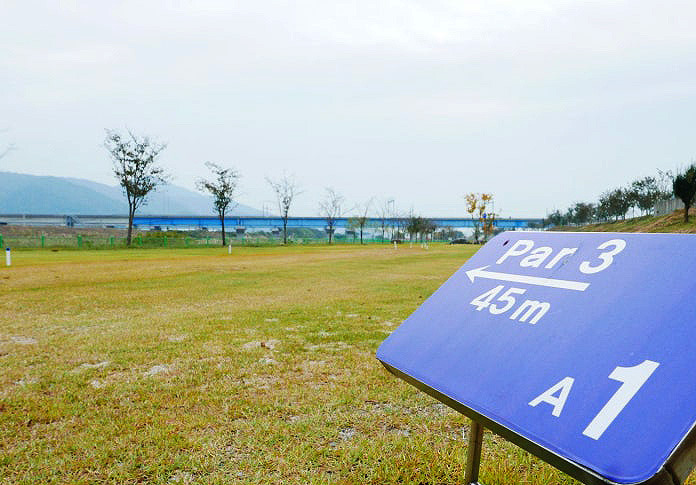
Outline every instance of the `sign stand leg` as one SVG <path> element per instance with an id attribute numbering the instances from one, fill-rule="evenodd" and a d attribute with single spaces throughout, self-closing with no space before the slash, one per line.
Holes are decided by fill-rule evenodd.
<path id="1" fill-rule="evenodd" d="M 479 423 L 472 419 L 471 421 L 468 440 L 467 459 L 467 463 L 465 473 L 465 485 L 479 485 L 478 482 L 479 468 L 481 456 L 483 435 L 484 427 Z"/>

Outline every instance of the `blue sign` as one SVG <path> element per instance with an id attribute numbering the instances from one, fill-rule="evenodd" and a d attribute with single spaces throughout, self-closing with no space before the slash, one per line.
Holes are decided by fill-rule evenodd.
<path id="1" fill-rule="evenodd" d="M 496 236 L 482 248 L 383 342 L 376 354 L 389 370 L 583 481 L 597 483 L 641 483 L 662 475 L 682 480 L 694 465 L 685 458 L 685 447 L 693 447 L 694 435 L 687 437 L 696 423 L 696 236 L 667 234 L 509 232 Z"/>

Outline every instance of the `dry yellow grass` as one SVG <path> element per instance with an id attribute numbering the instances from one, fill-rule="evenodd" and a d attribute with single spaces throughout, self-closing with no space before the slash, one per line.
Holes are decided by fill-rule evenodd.
<path id="1" fill-rule="evenodd" d="M 632 232 L 653 233 L 657 232 L 664 233 L 696 233 L 696 209 L 689 210 L 690 218 L 688 223 L 684 222 L 684 212 L 681 210 L 662 216 L 645 216 L 609 222 L 585 225 L 586 226 L 567 226 L 555 228 L 554 230 L 582 231 L 599 232 Z"/>
<path id="2" fill-rule="evenodd" d="M 456 483 L 462 481 L 465 459 L 467 420 L 385 372 L 373 355 L 380 342 L 473 253 L 472 246 L 439 246 L 430 250 L 381 247 L 239 248 L 229 257 L 224 249 L 103 251 L 16 252 L 12 268 L 0 268 L 0 475 L 2 483 L 340 483 Z M 481 479 L 488 484 L 576 482 L 487 432 Z"/>

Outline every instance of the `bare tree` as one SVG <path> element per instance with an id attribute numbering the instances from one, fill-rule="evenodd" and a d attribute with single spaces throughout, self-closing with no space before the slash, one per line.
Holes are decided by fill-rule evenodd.
<path id="1" fill-rule="evenodd" d="M 11 151 L 15 148 L 13 144 L 10 144 L 1 149 L 0 150 L 0 159 L 1 159 L 5 156 Z"/>
<path id="2" fill-rule="evenodd" d="M 212 162 L 206 162 L 205 164 L 212 172 L 215 178 L 211 181 L 204 179 L 199 179 L 196 184 L 198 189 L 210 193 L 213 197 L 214 209 L 217 213 L 221 223 L 222 235 L 222 246 L 226 246 L 225 219 L 226 213 L 238 205 L 235 199 L 238 182 L 240 176 L 239 172 L 231 168 L 224 168 Z"/>
<path id="3" fill-rule="evenodd" d="M 12 143 L 10 143 L 5 146 L 1 148 L 0 149 L 0 159 L 1 159 L 5 156 L 11 151 L 15 149 L 15 145 Z M 8 130 L 0 130 L 0 134 L 1 133 Z"/>
<path id="4" fill-rule="evenodd" d="M 395 210 L 393 213 L 394 226 L 395 232 L 392 237 L 397 240 L 405 239 L 405 237 L 407 230 L 408 220 L 409 214 L 404 212 Z"/>
<path id="5" fill-rule="evenodd" d="M 423 227 L 425 234 L 426 238 L 426 242 L 427 244 L 428 236 L 430 236 L 431 243 L 434 239 L 434 234 L 436 231 L 438 227 L 434 220 L 430 219 L 425 219 Z"/>
<path id="6" fill-rule="evenodd" d="M 418 240 L 418 234 L 422 233 L 424 220 L 422 217 L 415 215 L 412 208 L 406 220 L 405 230 L 409 235 L 409 240 L 412 244 L 414 237 Z"/>
<path id="7" fill-rule="evenodd" d="M 266 177 L 266 180 L 272 188 L 276 196 L 280 215 L 283 222 L 283 244 L 287 244 L 287 225 L 290 209 L 295 197 L 302 193 L 299 188 L 293 177 L 289 177 L 284 174 L 282 178 L 276 180 Z"/>
<path id="8" fill-rule="evenodd" d="M 127 246 L 131 244 L 133 220 L 136 210 L 146 204 L 148 195 L 160 185 L 167 183 L 168 177 L 162 168 L 156 165 L 156 161 L 162 151 L 166 148 L 166 144 L 155 143 L 146 136 L 136 136 L 129 130 L 127 136 L 121 134 L 114 130 L 106 130 L 106 138 L 104 144 L 112 159 L 114 173 L 126 196 L 129 207 L 129 214 L 127 238 Z"/>
<path id="9" fill-rule="evenodd" d="M 662 198 L 665 199 L 670 198 L 673 194 L 673 183 L 676 175 L 673 171 L 669 170 L 664 171 L 657 169 L 658 174 L 657 179 L 657 185 L 658 189 L 662 194 Z"/>
<path id="10" fill-rule="evenodd" d="M 339 194 L 332 188 L 326 188 L 326 194 L 324 200 L 321 201 L 319 206 L 321 215 L 325 218 L 327 225 L 327 230 L 330 244 L 332 243 L 333 235 L 335 228 L 336 220 L 342 216 L 344 202 L 344 197 Z"/>
<path id="11" fill-rule="evenodd" d="M 389 225 L 391 218 L 391 201 L 387 200 L 379 207 L 377 213 L 379 221 L 379 226 L 381 230 L 382 234 L 382 241 L 386 240 L 385 239 L 386 231 Z"/>
<path id="12" fill-rule="evenodd" d="M 369 199 L 364 205 L 356 205 L 355 209 L 358 209 L 358 215 L 352 218 L 350 224 L 353 228 L 359 229 L 360 235 L 360 244 L 363 245 L 363 236 L 364 230 L 367 225 L 369 221 L 368 213 L 372 204 L 373 199 Z"/>

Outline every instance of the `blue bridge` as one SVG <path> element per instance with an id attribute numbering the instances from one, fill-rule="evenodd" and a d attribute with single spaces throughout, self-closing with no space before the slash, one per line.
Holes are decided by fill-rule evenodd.
<path id="1" fill-rule="evenodd" d="M 0 224 L 69 226 L 78 227 L 127 227 L 128 219 L 126 215 L 76 215 L 54 214 L 43 215 L 31 214 L 0 214 Z M 134 217 L 134 225 L 142 229 L 179 229 L 186 230 L 206 228 L 215 230 L 222 227 L 217 216 L 177 216 L 143 215 Z M 275 230 L 283 227 L 283 220 L 277 216 L 234 216 L 225 218 L 226 230 L 234 231 L 270 229 Z M 519 229 L 540 228 L 545 223 L 543 218 L 500 218 L 493 223 L 497 228 L 511 230 Z M 289 217 L 288 228 L 310 228 L 323 230 L 328 226 L 324 217 Z M 458 229 L 475 227 L 471 218 L 449 218 L 435 217 L 430 219 L 440 228 Z M 397 227 L 404 228 L 407 218 L 391 218 L 384 220 L 380 218 L 369 218 L 366 227 L 373 231 L 381 230 L 382 226 L 389 228 Z M 334 228 L 347 229 L 351 227 L 352 218 L 345 217 L 336 219 Z"/>
<path id="2" fill-rule="evenodd" d="M 133 224 L 142 229 L 148 228 L 193 229 L 198 228 L 219 229 L 221 226 L 219 218 L 212 216 L 136 216 Z M 244 216 L 225 217 L 225 226 L 231 230 L 235 228 L 254 229 L 274 229 L 283 227 L 283 221 L 280 217 Z M 494 227 L 512 230 L 519 229 L 538 228 L 542 227 L 544 220 L 540 218 L 503 218 L 495 220 Z M 324 229 L 327 225 L 326 219 L 322 217 L 289 217 L 287 227 L 292 228 L 305 228 Z M 454 229 L 475 227 L 471 218 L 436 218 L 430 218 L 439 228 L 449 227 Z M 369 218 L 366 226 L 374 230 L 383 226 L 387 227 L 402 226 L 406 224 L 407 218 L 392 218 L 384 220 L 380 218 Z M 353 218 L 342 217 L 335 220 L 334 228 L 350 228 Z"/>

